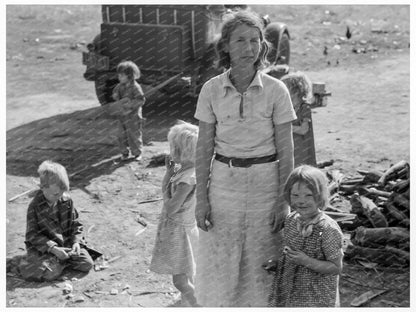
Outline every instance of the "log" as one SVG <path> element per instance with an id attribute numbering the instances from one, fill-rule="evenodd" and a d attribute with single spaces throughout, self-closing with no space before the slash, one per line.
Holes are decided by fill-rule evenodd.
<path id="1" fill-rule="evenodd" d="M 386 211 L 385 214 L 388 217 L 401 222 L 402 221 L 408 219 L 408 217 L 405 213 L 401 211 L 391 202 L 386 202 L 384 206 Z"/>
<path id="2" fill-rule="evenodd" d="M 410 168 L 408 167 L 406 167 L 397 172 L 396 177 L 395 175 L 396 179 L 408 179 L 409 177 L 409 170 Z"/>
<path id="3" fill-rule="evenodd" d="M 330 161 L 326 161 L 318 162 L 317 164 L 317 168 L 321 168 L 321 169 L 325 167 L 333 165 L 334 161 L 335 160 L 328 160 Z"/>
<path id="4" fill-rule="evenodd" d="M 19 194 L 14 196 L 7 201 L 10 202 L 11 202 L 25 195 L 30 194 L 33 192 L 37 192 L 35 191 L 39 190 L 39 187 L 35 187 L 37 188 L 30 189 Z"/>
<path id="5" fill-rule="evenodd" d="M 356 214 L 355 214 L 340 212 L 324 211 L 325 215 L 326 214 L 336 221 L 339 222 L 354 220 L 357 217 Z"/>
<path id="6" fill-rule="evenodd" d="M 364 180 L 364 177 L 353 177 L 355 178 L 346 179 L 342 180 L 341 184 L 344 185 L 353 185 L 362 184 Z"/>
<path id="7" fill-rule="evenodd" d="M 384 186 L 388 180 L 395 176 L 397 173 L 405 171 L 405 172 L 409 170 L 409 165 L 407 161 L 403 160 L 400 161 L 392 166 L 387 170 L 385 171 L 378 181 L 378 184 L 382 186 Z"/>
<path id="8" fill-rule="evenodd" d="M 343 193 L 345 195 L 351 195 L 358 191 L 360 191 L 359 190 L 361 186 L 354 185 L 350 185 L 340 184 L 339 187 L 339 191 Z"/>
<path id="9" fill-rule="evenodd" d="M 331 196 L 332 194 L 333 196 L 334 192 L 335 194 L 338 188 L 338 184 L 335 182 L 333 181 L 329 183 L 328 187 L 328 191 Z"/>
<path id="10" fill-rule="evenodd" d="M 381 290 L 373 291 L 375 290 L 371 290 L 364 293 L 357 297 L 356 297 L 351 301 L 350 306 L 357 307 L 361 306 L 369 301 L 374 298 L 386 292 L 388 290 Z"/>
<path id="11" fill-rule="evenodd" d="M 403 193 L 401 194 L 406 198 L 410 200 L 410 188 L 409 188 Z"/>
<path id="12" fill-rule="evenodd" d="M 407 263 L 410 263 L 410 253 L 402 249 L 394 248 L 396 247 L 386 246 L 386 251 L 393 253 L 394 253 L 402 258 L 406 260 Z"/>
<path id="13" fill-rule="evenodd" d="M 368 188 L 364 187 L 362 187 L 362 189 L 364 192 L 364 194 L 362 195 L 373 197 L 379 197 L 379 196 L 383 197 L 387 197 L 387 198 L 391 196 L 392 194 L 392 192 L 388 192 L 379 190 L 373 187 Z"/>
<path id="14" fill-rule="evenodd" d="M 402 193 L 406 191 L 410 186 L 410 179 L 407 179 L 399 181 L 392 187 L 392 191 L 396 192 L 397 193 Z"/>
<path id="15" fill-rule="evenodd" d="M 377 245 L 384 245 L 388 244 L 397 245 L 405 243 L 410 241 L 410 233 L 407 229 L 400 227 L 369 228 L 367 228 L 360 226 L 355 230 L 355 234 L 352 240 L 354 244 L 365 247 L 371 247 Z"/>
<path id="16" fill-rule="evenodd" d="M 338 184 L 338 185 L 341 184 L 341 183 L 345 177 L 346 176 L 339 171 L 341 170 L 339 170 L 335 169 L 337 170 L 332 170 L 328 172 L 327 173 L 331 180 Z"/>
<path id="17" fill-rule="evenodd" d="M 364 175 L 364 183 L 374 183 L 379 181 L 383 174 L 383 172 L 377 170 L 373 170 L 369 171 L 361 170 L 357 169 L 357 172 L 363 175 Z"/>
<path id="18" fill-rule="evenodd" d="M 348 246 L 345 252 L 345 257 L 348 259 L 352 259 L 356 258 L 361 260 L 364 259 L 370 262 L 375 262 L 380 264 L 384 266 L 390 266 L 394 265 L 401 266 L 407 266 L 408 262 L 406 258 L 399 255 L 396 251 L 392 249 L 388 250 L 387 248 L 372 248 L 353 245 L 348 245 Z"/>
<path id="19" fill-rule="evenodd" d="M 367 217 L 373 226 L 374 227 L 388 227 L 388 222 L 387 220 L 380 210 L 375 204 L 372 200 L 364 196 L 356 194 L 353 194 L 350 199 L 352 207 L 352 213 L 361 214 Z"/>
<path id="20" fill-rule="evenodd" d="M 409 211 L 410 207 L 410 202 L 404 195 L 396 193 L 393 193 L 390 198 L 390 199 L 396 206 L 401 207 L 406 210 Z"/>

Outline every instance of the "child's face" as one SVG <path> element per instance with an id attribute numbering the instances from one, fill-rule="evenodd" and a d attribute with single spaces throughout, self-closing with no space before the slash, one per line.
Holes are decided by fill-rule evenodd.
<path id="1" fill-rule="evenodd" d="M 62 196 L 64 192 L 64 190 L 60 189 L 60 187 L 56 184 L 52 184 L 48 186 L 50 187 L 44 187 L 43 186 L 42 191 L 49 204 L 54 205 Z"/>
<path id="2" fill-rule="evenodd" d="M 129 80 L 127 75 L 123 73 L 118 73 L 118 78 L 120 82 L 120 83 L 124 84 L 128 82 Z"/>
<path id="3" fill-rule="evenodd" d="M 305 183 L 296 183 L 292 186 L 290 194 L 291 207 L 300 214 L 302 218 L 306 219 L 314 217 L 318 210 L 318 204 L 312 191 L 307 187 Z"/>
<path id="4" fill-rule="evenodd" d="M 229 42 L 226 45 L 226 50 L 230 55 L 231 62 L 232 66 L 241 66 L 245 67 L 254 64 L 258 59 L 261 47 L 261 43 L 259 29 L 242 24 L 237 27 L 231 34 Z"/>
<path id="5" fill-rule="evenodd" d="M 170 144 L 170 157 L 172 161 L 178 164 L 181 162 L 179 155 L 179 151 L 177 147 L 172 144 Z"/>
<path id="6" fill-rule="evenodd" d="M 302 95 L 298 92 L 291 92 L 290 94 L 292 103 L 295 111 L 297 112 L 300 108 L 303 102 L 303 100 Z"/>

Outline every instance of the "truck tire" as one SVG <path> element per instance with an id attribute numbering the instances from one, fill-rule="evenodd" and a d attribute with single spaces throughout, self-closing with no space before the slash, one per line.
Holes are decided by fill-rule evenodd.
<path id="1" fill-rule="evenodd" d="M 282 36 L 279 44 L 277 57 L 276 64 L 284 64 L 289 65 L 290 59 L 290 43 L 288 34 L 285 31 Z"/>
<path id="2" fill-rule="evenodd" d="M 270 42 L 271 46 L 268 54 L 267 59 L 271 65 L 284 64 L 289 65 L 290 57 L 290 46 L 289 35 L 287 30 L 282 30 L 282 26 L 278 23 L 271 23 L 266 27 L 265 34 L 266 40 Z M 283 31 L 283 34 L 279 34 Z"/>

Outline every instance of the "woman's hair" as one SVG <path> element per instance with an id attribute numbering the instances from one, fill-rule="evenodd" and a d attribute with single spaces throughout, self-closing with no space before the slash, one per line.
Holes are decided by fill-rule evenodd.
<path id="1" fill-rule="evenodd" d="M 46 160 L 41 163 L 38 169 L 38 173 L 40 178 L 40 188 L 47 188 L 54 184 L 58 185 L 59 188 L 64 191 L 69 191 L 69 180 L 66 169 L 61 164 Z"/>
<path id="2" fill-rule="evenodd" d="M 188 161 L 195 162 L 196 147 L 198 135 L 198 127 L 189 123 L 181 121 L 179 123 L 170 128 L 168 135 L 168 139 L 170 146 L 171 151 L 171 155 L 176 158 L 179 158 L 181 162 Z"/>
<path id="3" fill-rule="evenodd" d="M 130 61 L 124 61 L 120 63 L 117 66 L 116 70 L 119 75 L 121 73 L 124 74 L 128 77 L 129 80 L 134 80 L 140 78 L 141 73 L 139 68 L 138 67 L 134 62 Z"/>
<path id="4" fill-rule="evenodd" d="M 281 80 L 287 87 L 291 95 L 295 94 L 301 96 L 304 102 L 311 103 L 313 95 L 312 92 L 312 84 L 310 80 L 304 73 L 300 72 L 296 72 L 294 73 L 288 74 L 282 77 Z"/>
<path id="5" fill-rule="evenodd" d="M 324 173 L 320 169 L 307 165 L 302 165 L 297 167 L 292 171 L 287 180 L 285 185 L 284 192 L 284 197 L 290 206 L 291 204 L 290 195 L 293 185 L 297 183 L 306 185 L 306 186 L 312 193 L 319 208 L 324 211 L 329 204 L 329 195 L 327 185 L 328 181 Z"/>
<path id="6" fill-rule="evenodd" d="M 226 14 L 226 19 L 222 27 L 221 36 L 219 40 L 217 41 L 216 48 L 219 59 L 218 66 L 223 67 L 227 69 L 231 67 L 231 63 L 230 54 L 224 50 L 225 46 L 230 40 L 232 32 L 240 25 L 245 25 L 256 28 L 259 31 L 261 47 L 259 56 L 254 65 L 256 69 L 269 65 L 266 57 L 269 50 L 269 44 L 266 40 L 263 31 L 264 27 L 264 23 L 262 19 L 255 13 L 248 10 L 239 10 Z"/>

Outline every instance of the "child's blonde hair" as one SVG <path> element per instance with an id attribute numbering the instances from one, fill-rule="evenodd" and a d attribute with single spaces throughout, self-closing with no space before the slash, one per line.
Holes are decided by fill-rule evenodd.
<path id="1" fill-rule="evenodd" d="M 179 123 L 170 128 L 168 135 L 168 140 L 170 145 L 171 153 L 171 157 L 179 158 L 181 162 L 190 161 L 194 163 L 195 161 L 196 147 L 198 135 L 198 127 L 189 123 L 181 121 Z"/>
<path id="2" fill-rule="evenodd" d="M 312 90 L 312 84 L 309 78 L 302 72 L 297 72 L 289 74 L 282 77 L 281 80 L 287 87 L 289 91 L 291 96 L 296 95 L 300 95 L 303 101 L 307 103 L 311 103 L 313 97 Z"/>
<path id="3" fill-rule="evenodd" d="M 320 169 L 307 165 L 302 165 L 297 167 L 292 171 L 287 180 L 285 185 L 284 192 L 284 197 L 288 204 L 291 205 L 290 195 L 293 185 L 297 183 L 304 184 L 312 192 L 319 209 L 324 210 L 329 204 L 329 194 L 327 185 L 328 181 L 324 173 Z"/>
<path id="4" fill-rule="evenodd" d="M 69 191 L 69 179 L 65 167 L 58 163 L 48 160 L 42 162 L 38 168 L 38 172 L 40 179 L 40 188 L 47 188 L 55 184 L 63 191 Z"/>
<path id="5" fill-rule="evenodd" d="M 130 61 L 123 61 L 117 65 L 117 69 L 116 70 L 118 74 L 125 74 L 128 78 L 130 80 L 134 80 L 140 78 L 141 73 L 139 68 L 138 67 L 134 62 Z"/>

